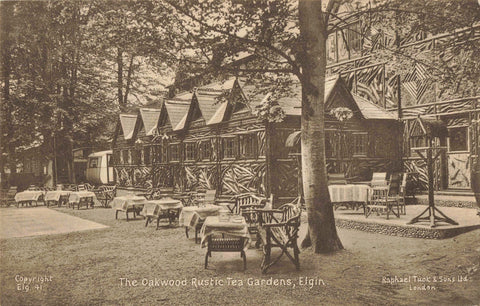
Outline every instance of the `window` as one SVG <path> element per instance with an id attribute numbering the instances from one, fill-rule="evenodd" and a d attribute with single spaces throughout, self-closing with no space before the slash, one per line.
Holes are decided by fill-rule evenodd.
<path id="1" fill-rule="evenodd" d="M 119 164 L 123 163 L 121 161 L 121 151 L 119 151 L 115 150 L 113 153 L 113 160 L 115 164 Z"/>
<path id="2" fill-rule="evenodd" d="M 334 156 L 335 149 L 333 141 L 334 139 L 334 135 L 333 131 L 326 131 L 325 134 L 325 152 L 326 158 L 333 158 Z"/>
<path id="3" fill-rule="evenodd" d="M 223 141 L 223 158 L 226 159 L 230 159 L 235 158 L 236 154 L 235 153 L 236 138 L 234 137 L 230 137 L 232 138 L 224 138 Z"/>
<path id="4" fill-rule="evenodd" d="M 147 146 L 145 147 L 144 148 L 144 164 L 150 164 L 151 162 L 151 148 L 153 147 Z"/>
<path id="5" fill-rule="evenodd" d="M 211 158 L 212 152 L 212 148 L 211 141 L 209 140 L 204 140 L 206 141 L 202 141 L 200 147 L 201 155 L 201 159 L 204 160 L 210 160 Z"/>
<path id="6" fill-rule="evenodd" d="M 99 167 L 99 158 L 97 157 L 92 157 L 90 158 L 89 159 L 89 168 L 95 168 Z"/>
<path id="7" fill-rule="evenodd" d="M 366 133 L 354 133 L 352 134 L 353 138 L 353 154 L 359 156 L 366 156 L 367 154 L 368 140 L 368 134 Z"/>
<path id="8" fill-rule="evenodd" d="M 256 153 L 256 134 L 247 134 L 245 135 L 240 135 L 239 137 L 240 149 L 240 156 L 244 158 L 254 158 Z"/>
<path id="9" fill-rule="evenodd" d="M 410 146 L 410 148 L 414 148 L 425 147 L 427 146 L 425 136 L 411 136 L 409 140 Z"/>
<path id="10" fill-rule="evenodd" d="M 185 145 L 185 160 L 189 161 L 193 161 L 195 160 L 196 152 L 196 143 L 192 142 L 186 142 Z"/>
<path id="11" fill-rule="evenodd" d="M 172 161 L 180 161 L 180 154 L 179 149 L 179 145 L 178 143 L 176 144 L 171 144 L 169 147 L 169 160 Z"/>
<path id="12" fill-rule="evenodd" d="M 449 131 L 449 151 L 451 152 L 462 151 L 468 151 L 468 127 L 464 126 L 466 127 L 460 127 L 450 128 Z"/>
<path id="13" fill-rule="evenodd" d="M 122 150 L 122 163 L 124 164 L 128 164 L 129 162 L 129 150 Z"/>

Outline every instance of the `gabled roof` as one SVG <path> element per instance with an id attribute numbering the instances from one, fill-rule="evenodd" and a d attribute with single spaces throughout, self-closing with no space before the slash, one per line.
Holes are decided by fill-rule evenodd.
<path id="1" fill-rule="evenodd" d="M 173 131 L 178 131 L 184 129 L 186 125 L 186 122 L 192 98 L 192 92 L 185 92 L 177 95 L 174 98 L 166 100 L 164 104 L 167 111 L 168 117 Z"/>
<path id="2" fill-rule="evenodd" d="M 287 115 L 296 116 L 301 116 L 301 83 L 294 83 L 291 90 L 293 95 L 287 97 L 281 98 L 278 102 Z M 325 105 L 332 93 L 335 86 L 340 79 L 338 75 L 329 77 L 325 79 L 325 91 L 324 93 Z"/>
<path id="3" fill-rule="evenodd" d="M 371 119 L 390 120 L 394 120 L 398 117 L 393 113 L 389 112 L 366 99 L 355 94 L 352 95 L 356 103 L 359 108 L 362 115 L 365 119 Z"/>
<path id="4" fill-rule="evenodd" d="M 161 109 L 145 108 L 141 108 L 140 110 L 140 114 L 142 119 L 145 131 L 146 136 L 150 136 L 154 134 L 154 132 L 157 128 L 159 117 L 160 117 Z"/>
<path id="5" fill-rule="evenodd" d="M 209 125 L 219 123 L 223 121 L 229 104 L 227 101 L 221 102 L 218 101 L 218 98 L 222 95 L 231 93 L 235 83 L 236 79 L 235 78 L 231 78 L 225 81 L 213 83 L 203 86 L 199 88 L 195 91 L 194 95 L 202 116 L 205 121 L 206 125 Z"/>
<path id="6" fill-rule="evenodd" d="M 421 118 L 419 115 L 412 125 L 410 129 L 410 137 L 415 136 L 441 137 L 448 137 L 448 131 L 446 123 L 444 121 L 431 118 Z"/>
<path id="7" fill-rule="evenodd" d="M 324 95 L 325 103 L 325 113 L 327 113 L 334 105 L 333 101 L 338 101 L 335 97 L 337 92 L 341 92 L 342 99 L 345 103 L 347 107 L 351 107 L 354 112 L 359 111 L 363 119 L 392 120 L 397 119 L 395 114 L 391 113 L 372 103 L 366 99 L 351 93 L 342 79 L 337 75 L 326 78 Z M 294 83 L 291 90 L 293 94 L 287 97 L 281 98 L 278 102 L 287 115 L 294 116 L 301 116 L 301 85 L 298 83 Z"/>
<path id="8" fill-rule="evenodd" d="M 190 105 L 190 102 L 182 101 L 174 101 L 170 100 L 165 102 L 165 105 L 172 128 L 175 131 L 181 130 L 185 127 L 186 119 Z"/>
<path id="9" fill-rule="evenodd" d="M 131 139 L 133 136 L 136 123 L 137 119 L 138 116 L 133 114 L 120 114 L 120 120 L 122 131 L 123 131 L 124 139 L 127 140 Z"/>

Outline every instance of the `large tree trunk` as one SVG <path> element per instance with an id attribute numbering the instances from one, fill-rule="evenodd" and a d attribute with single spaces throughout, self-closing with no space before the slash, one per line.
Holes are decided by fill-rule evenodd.
<path id="1" fill-rule="evenodd" d="M 333 210 L 328 191 L 325 151 L 324 108 L 325 75 L 326 63 L 326 44 L 327 34 L 324 14 L 322 8 L 321 1 L 299 0 L 299 11 L 300 31 L 303 43 L 302 74 L 302 115 L 301 119 L 302 137 L 302 167 L 303 187 L 308 216 L 308 234 L 302 245 L 305 246 L 311 243 L 315 253 L 324 253 L 338 250 L 343 248 L 336 231 Z"/>

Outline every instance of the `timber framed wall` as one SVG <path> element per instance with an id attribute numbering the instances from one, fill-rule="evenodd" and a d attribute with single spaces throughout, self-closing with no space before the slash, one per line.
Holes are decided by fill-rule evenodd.
<path id="1" fill-rule="evenodd" d="M 115 171 L 119 187 L 131 188 L 168 187 L 180 191 L 199 189 L 216 189 L 218 194 L 231 195 L 252 192 L 268 195 L 272 193 L 278 198 L 295 198 L 301 188 L 299 160 L 286 145 L 286 138 L 300 128 L 299 99 L 295 97 L 280 101 L 280 106 L 286 110 L 286 116 L 281 123 L 269 123 L 260 120 L 251 110 L 260 101 L 253 101 L 247 107 L 239 81 L 229 81 L 226 89 L 219 89 L 218 85 L 212 84 L 199 88 L 192 93 L 182 93 L 171 99 L 166 99 L 158 110 L 151 109 L 148 117 L 145 109 L 140 109 L 136 114 L 121 114 L 114 145 Z M 365 100 L 352 96 L 341 78 L 329 78 L 326 85 L 329 89 L 327 111 L 337 107 L 349 107 L 354 113 L 354 118 L 341 124 L 333 115 L 326 115 L 327 149 L 328 172 L 344 172 L 349 177 L 361 180 L 369 180 L 373 171 L 393 171 L 399 167 L 400 159 L 398 137 L 402 131 L 394 116 Z M 227 89 L 230 102 L 217 103 L 215 98 L 224 94 Z M 298 153 L 300 149 L 298 144 L 293 150 Z"/>
<path id="2" fill-rule="evenodd" d="M 438 140 L 436 145 L 447 147 L 447 152 L 438 159 L 434 167 L 435 179 L 435 189 L 470 189 L 470 166 L 478 151 L 478 122 L 480 105 L 479 87 L 471 91 L 463 90 L 463 83 L 457 88 L 441 87 L 439 83 L 434 82 L 425 67 L 418 63 L 412 66 L 410 70 L 400 75 L 387 70 L 387 63 L 376 61 L 370 54 L 376 50 L 384 48 L 421 54 L 432 53 L 438 48 L 467 39 L 480 40 L 480 23 L 475 24 L 470 27 L 434 36 L 423 33 L 401 38 L 393 33 L 388 33 L 381 30 L 381 25 L 371 24 L 359 17 L 329 36 L 327 44 L 327 75 L 340 74 L 352 92 L 391 112 L 396 113 L 404 125 L 402 149 L 403 153 L 403 171 L 418 173 L 416 177 L 418 186 L 422 189 L 427 189 L 427 172 L 425 163 L 410 150 L 415 145 L 408 137 L 412 122 L 418 115 L 442 120 L 447 124 L 449 136 Z M 462 57 L 468 55 L 460 53 L 450 57 L 450 61 L 462 61 Z M 358 33 L 372 33 L 367 38 L 361 37 Z"/>

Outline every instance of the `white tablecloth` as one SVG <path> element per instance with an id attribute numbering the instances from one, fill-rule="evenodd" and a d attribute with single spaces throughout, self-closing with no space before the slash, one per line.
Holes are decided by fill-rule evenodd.
<path id="1" fill-rule="evenodd" d="M 58 202 L 59 201 L 61 196 L 66 196 L 70 194 L 72 192 L 70 191 L 60 190 L 56 190 L 54 191 L 48 191 L 45 196 L 45 201 L 54 201 Z"/>
<path id="2" fill-rule="evenodd" d="M 163 199 L 155 200 L 150 200 L 145 203 L 142 210 L 141 215 L 145 216 L 146 217 L 157 217 L 159 216 L 161 211 L 163 210 L 176 209 L 178 210 L 183 208 L 183 206 L 182 201 L 169 198 L 161 198 Z"/>
<path id="3" fill-rule="evenodd" d="M 330 198 L 333 203 L 350 202 L 361 202 L 365 203 L 368 201 L 368 197 L 371 196 L 371 187 L 367 185 L 359 184 L 348 184 L 346 185 L 332 185 L 328 186 L 329 190 Z"/>
<path id="4" fill-rule="evenodd" d="M 15 195 L 15 201 L 18 202 L 22 202 L 39 201 L 42 196 L 44 195 L 44 191 L 27 191 L 29 190 L 21 192 L 20 192 Z"/>
<path id="5" fill-rule="evenodd" d="M 69 203 L 79 203 L 81 198 L 93 197 L 94 204 L 95 203 L 99 202 L 98 201 L 94 192 L 88 191 L 78 191 L 76 192 L 70 192 L 69 201 Z"/>
<path id="6" fill-rule="evenodd" d="M 209 216 L 217 216 L 222 208 L 222 207 L 214 205 L 208 205 L 204 207 L 192 206 L 184 207 L 181 212 L 179 218 L 179 226 L 186 226 L 190 227 L 195 228 L 199 220 L 203 220 Z"/>
<path id="7" fill-rule="evenodd" d="M 248 225 L 243 217 L 236 215 L 238 216 L 230 216 L 229 220 L 223 221 L 220 220 L 219 216 L 210 216 L 206 218 L 200 232 L 201 238 L 201 243 L 202 247 L 207 247 L 208 237 L 217 234 L 223 234 L 235 237 L 244 238 L 244 250 L 247 249 L 251 241 L 251 237 L 248 230 Z M 239 221 L 241 222 L 236 222 L 233 220 Z"/>
<path id="8" fill-rule="evenodd" d="M 131 208 L 143 206 L 148 202 L 146 198 L 143 196 L 118 196 L 120 197 L 115 197 L 110 204 L 113 209 L 122 211 L 126 211 Z"/>

